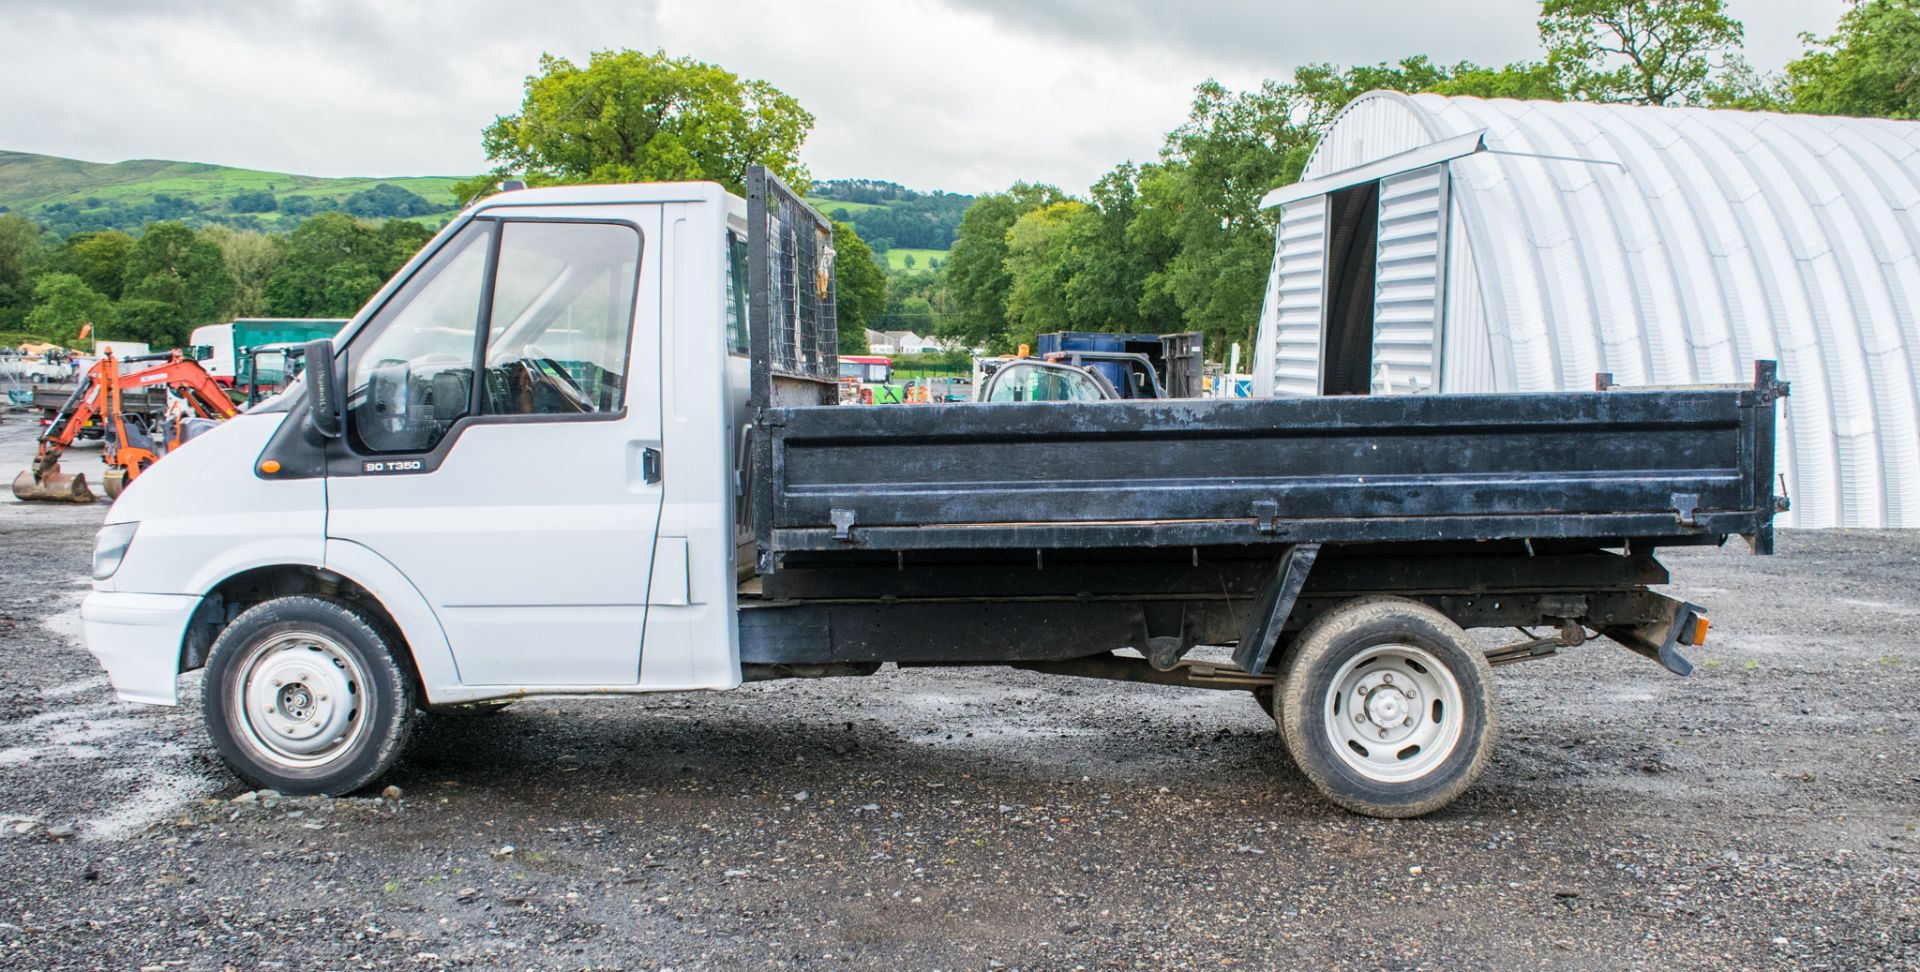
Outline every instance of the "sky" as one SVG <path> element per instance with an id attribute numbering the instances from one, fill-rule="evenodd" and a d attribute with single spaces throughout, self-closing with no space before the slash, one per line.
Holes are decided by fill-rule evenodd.
<path id="1" fill-rule="evenodd" d="M 134 158 L 177 159 L 325 176 L 466 175 L 487 169 L 478 134 L 495 116 L 517 110 L 524 80 L 545 52 L 584 62 L 593 49 L 630 48 L 691 56 L 773 84 L 794 96 L 818 118 L 802 156 L 815 178 L 878 178 L 922 189 L 987 192 L 1024 178 L 1080 191 L 1121 160 L 1154 158 L 1165 133 L 1185 117 L 1193 86 L 1209 78 L 1243 89 L 1313 62 L 1371 63 L 1424 52 L 1438 62 L 1502 63 L 1539 57 L 1533 0 L 760 0 L 149 0 L 0 0 L 0 148 L 108 162 Z M 1728 0 L 1729 11 L 1746 25 L 1746 56 L 1757 67 L 1776 70 L 1801 52 L 1800 32 L 1830 33 L 1846 0 Z"/>

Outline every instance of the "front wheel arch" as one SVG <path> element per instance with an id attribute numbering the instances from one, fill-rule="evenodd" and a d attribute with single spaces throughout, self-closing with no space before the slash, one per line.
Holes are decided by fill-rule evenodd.
<path id="1" fill-rule="evenodd" d="M 341 600 L 364 612 L 396 646 L 396 660 L 407 675 L 416 698 L 426 698 L 425 686 L 410 640 L 385 603 L 366 586 L 340 573 L 309 564 L 283 564 L 247 569 L 223 579 L 207 592 L 189 621 L 180 648 L 179 671 L 183 673 L 204 667 L 216 640 L 227 627 L 251 607 L 279 597 L 308 595 Z"/>

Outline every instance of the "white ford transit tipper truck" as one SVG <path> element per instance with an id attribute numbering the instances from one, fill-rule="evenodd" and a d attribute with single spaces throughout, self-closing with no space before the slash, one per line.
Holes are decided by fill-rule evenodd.
<path id="1" fill-rule="evenodd" d="M 512 191 L 484 200 L 445 227 L 333 341 L 308 345 L 306 377 L 286 393 L 198 438 L 127 488 L 99 533 L 83 634 L 124 700 L 173 705 L 182 673 L 204 667 L 204 721 L 221 756 L 245 781 L 291 793 L 344 793 L 373 783 L 396 759 L 419 712 L 527 697 L 725 690 L 755 679 L 868 675 L 885 665 L 1009 665 L 1045 672 L 1248 692 L 1275 716 L 1285 751 L 1330 799 L 1356 812 L 1405 817 L 1438 808 L 1470 785 L 1485 764 L 1499 723 L 1491 669 L 1606 636 L 1685 675 L 1683 648 L 1705 637 L 1704 611 L 1649 589 L 1667 582 L 1658 547 L 1722 543 L 1737 533 L 1759 554 L 1772 551 L 1774 401 L 1787 390 L 1762 361 L 1753 386 L 1556 394 L 1066 402 L 869 407 L 836 404 L 836 329 L 830 224 L 758 168 L 743 200 L 709 184 L 589 186 Z M 1485 650 L 1464 628 L 1537 627 L 1521 642 Z M 1230 646 L 1233 662 L 1187 658 L 1195 646 Z"/>

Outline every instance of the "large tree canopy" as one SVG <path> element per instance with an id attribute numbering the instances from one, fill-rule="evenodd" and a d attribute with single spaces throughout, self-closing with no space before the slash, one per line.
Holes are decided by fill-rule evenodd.
<path id="1" fill-rule="evenodd" d="M 116 230 L 73 234 L 66 241 L 66 260 L 73 273 L 77 274 L 91 289 L 111 299 L 119 299 L 122 295 L 126 263 L 132 252 L 136 241 L 130 234 Z"/>
<path id="2" fill-rule="evenodd" d="M 1814 113 L 1911 119 L 1920 118 L 1920 3 L 1915 0 L 1863 0 L 1844 13 L 1833 36 L 1814 42 L 1811 50 L 1786 68 L 1788 95 L 1794 110 Z"/>
<path id="3" fill-rule="evenodd" d="M 339 213 L 323 213 L 308 220 L 287 237 L 284 253 L 263 286 L 266 310 L 279 317 L 348 317 L 357 311 L 431 236 L 431 231 L 417 224 L 396 219 L 376 226 Z"/>
<path id="4" fill-rule="evenodd" d="M 35 305 L 25 318 L 26 327 L 40 336 L 61 344 L 78 343 L 82 326 L 92 325 L 94 337 L 116 337 L 111 327 L 116 310 L 112 300 L 92 288 L 78 275 L 62 272 L 51 272 L 38 277 L 34 290 Z"/>
<path id="5" fill-rule="evenodd" d="M 716 181 L 739 193 L 748 165 L 763 164 L 790 185 L 804 189 L 810 183 L 797 155 L 815 120 L 796 100 L 765 81 L 744 79 L 718 66 L 686 58 L 626 50 L 595 52 L 584 69 L 563 57 L 542 56 L 539 73 L 528 78 L 520 113 L 498 117 L 483 133 L 483 145 L 495 171 L 456 188 L 462 200 L 481 194 L 501 175 L 522 174 L 533 184 L 605 183 L 698 180 Z"/>
<path id="6" fill-rule="evenodd" d="M 179 222 L 151 223 L 130 251 L 123 274 L 120 328 L 131 338 L 162 346 L 183 345 L 193 327 L 219 322 L 224 314 L 235 287 L 218 246 Z"/>
<path id="7" fill-rule="evenodd" d="M 1724 0 L 1543 0 L 1538 26 L 1549 64 L 1557 71 L 1567 92 L 1582 100 L 1650 105 L 1699 104 L 1708 98 L 1712 71 L 1738 50 L 1743 34 L 1742 24 L 1727 14 Z"/>
<path id="8" fill-rule="evenodd" d="M 0 214 L 0 329 L 17 326 L 26 313 L 31 303 L 35 276 L 44 269 L 45 255 L 41 227 L 18 213 Z"/>
<path id="9" fill-rule="evenodd" d="M 1008 253 L 1007 233 L 1022 214 L 1064 201 L 1067 197 L 1053 186 L 1018 183 L 1003 193 L 993 193 L 978 197 L 962 218 L 946 269 L 959 313 L 941 320 L 936 330 L 939 336 L 957 340 L 969 346 L 1004 346 L 1007 342 L 1006 308 L 1013 279 L 1006 265 Z"/>

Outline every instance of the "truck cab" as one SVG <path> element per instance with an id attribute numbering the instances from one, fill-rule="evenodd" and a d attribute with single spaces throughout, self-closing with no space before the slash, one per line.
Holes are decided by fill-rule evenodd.
<path id="1" fill-rule="evenodd" d="M 292 595 L 405 640 L 410 698 L 433 707 L 525 695 L 732 688 L 741 678 L 733 641 L 733 495 L 711 485 L 730 482 L 741 403 L 728 397 L 729 356 L 744 351 L 743 302 L 730 298 L 745 202 L 708 183 L 524 190 L 491 197 L 450 224 L 370 302 L 333 344 L 345 420 L 336 437 L 315 436 L 304 390 L 269 401 L 206 435 L 135 483 L 109 513 L 93 591 L 82 610 L 87 639 L 124 699 L 173 704 L 177 674 L 206 663 L 217 638 L 253 607 Z M 272 649 L 239 665 L 299 667 L 305 708 L 247 694 L 228 722 L 259 775 L 309 772 L 348 738 L 332 731 L 366 715 L 349 709 L 377 674 L 336 632 L 327 646 Z"/>

